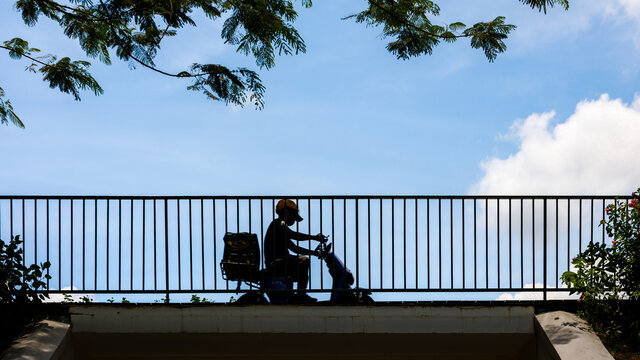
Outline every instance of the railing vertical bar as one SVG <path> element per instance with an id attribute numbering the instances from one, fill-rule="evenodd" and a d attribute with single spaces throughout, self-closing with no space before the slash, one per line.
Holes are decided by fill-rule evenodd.
<path id="1" fill-rule="evenodd" d="M 430 199 L 426 199 L 427 207 L 426 211 L 427 215 L 426 221 L 427 229 L 427 245 L 426 243 L 427 249 L 427 289 L 430 289 L 430 264 L 431 266 L 430 257 Z"/>
<path id="2" fill-rule="evenodd" d="M 60 197 L 58 200 L 58 290 L 62 290 L 61 283 L 62 276 L 61 267 L 61 262 L 62 264 L 61 257 L 62 251 L 61 230 L 61 204 L 62 200 Z M 108 272 L 107 274 L 107 280 L 108 278 Z"/>
<path id="3" fill-rule="evenodd" d="M 146 269 L 146 213 L 146 201 L 144 198 L 142 201 L 142 279 L 141 286 L 143 291 L 145 290 L 146 276 L 145 277 Z"/>
<path id="4" fill-rule="evenodd" d="M 605 218 L 605 205 L 606 199 L 604 198 L 602 198 L 602 215 L 601 219 L 604 220 Z M 602 229 L 602 243 L 605 244 L 605 226 L 603 226 Z"/>
<path id="5" fill-rule="evenodd" d="M 570 212 L 571 206 L 571 200 L 567 199 L 568 206 L 567 213 L 567 272 L 570 268 L 570 246 L 571 244 L 570 237 L 571 231 L 570 233 L 571 228 L 570 223 L 571 225 L 570 217 L 571 219 L 571 210 Z"/>
<path id="6" fill-rule="evenodd" d="M 97 241 L 98 227 L 97 217 L 98 209 L 98 198 L 94 199 L 94 290 L 98 289 L 97 277 L 98 269 L 98 260 L 97 262 L 98 255 L 97 257 L 98 251 L 98 239 Z"/>
<path id="7" fill-rule="evenodd" d="M 34 263 L 37 263 L 37 199 L 34 199 L 34 224 L 33 228 L 34 232 Z M 23 254 L 25 258 L 26 258 L 26 254 Z"/>
<path id="8" fill-rule="evenodd" d="M 439 277 L 438 285 L 438 289 L 442 289 L 442 235 L 441 202 L 441 198 L 438 198 L 438 251 L 439 249 L 438 257 L 438 261 L 439 269 L 438 273 Z"/>
<path id="9" fill-rule="evenodd" d="M 73 244 L 73 237 L 74 229 L 73 222 L 74 218 L 73 213 L 73 206 L 74 202 L 73 199 L 70 199 L 70 290 L 73 290 L 73 261 L 74 257 Z"/>
<path id="10" fill-rule="evenodd" d="M 337 241 L 337 237 L 335 235 L 335 207 L 334 200 L 332 197 L 331 202 L 331 223 L 332 235 L 334 235 L 334 241 Z M 332 266 L 333 270 L 331 271 L 335 271 L 335 266 Z M 334 246 L 334 254 L 336 250 Z"/>
<path id="11" fill-rule="evenodd" d="M 248 226 L 249 232 L 250 234 L 252 231 L 252 204 L 251 199 L 249 199 L 247 200 L 248 204 L 248 208 L 249 222 Z"/>
<path id="12" fill-rule="evenodd" d="M 489 250 L 489 245 L 488 222 L 488 198 L 485 198 L 485 286 L 488 290 L 489 286 L 489 256 L 488 258 Z"/>
<path id="13" fill-rule="evenodd" d="M 205 252 L 204 231 L 204 201 L 201 197 L 200 201 L 201 219 L 200 218 L 201 226 L 201 254 L 202 276 L 202 290 L 205 290 L 205 278 L 206 274 L 205 269 Z"/>
<path id="14" fill-rule="evenodd" d="M 323 200 L 319 198 L 319 212 L 320 214 L 319 219 L 320 233 L 324 234 L 323 227 Z M 320 285 L 320 289 L 324 289 L 323 275 L 322 266 L 322 262 L 319 262 Z M 261 220 L 262 218 L 262 206 L 261 208 Z M 262 199 L 261 202 L 262 204 Z"/>
<path id="15" fill-rule="evenodd" d="M 392 289 L 395 289 L 395 198 L 391 198 L 391 211 L 392 209 L 391 215 L 392 219 L 391 224 L 391 241 L 392 249 L 391 247 L 392 253 L 391 251 L 392 262 L 391 269 Z"/>
<path id="16" fill-rule="evenodd" d="M 85 242 L 86 236 L 86 220 L 85 205 L 85 200 L 83 197 L 82 202 L 82 214 L 83 212 L 82 219 L 82 252 L 83 256 L 82 261 L 82 290 L 86 289 L 85 277 L 86 267 L 86 260 L 85 262 L 86 254 L 86 246 Z"/>
<path id="17" fill-rule="evenodd" d="M 594 244 L 593 243 L 594 237 L 594 231 L 593 227 L 594 223 L 594 199 L 591 199 L 591 208 L 590 213 L 591 211 L 590 232 L 590 245 Z M 591 273 L 590 280 L 592 286 L 593 280 L 593 276 Z"/>
<path id="18" fill-rule="evenodd" d="M 239 199 L 236 199 L 236 231 L 239 232 L 240 232 L 240 227 L 239 229 L 240 223 L 240 210 Z M 296 198 L 296 202 L 297 204 L 297 200 Z"/>
<path id="19" fill-rule="evenodd" d="M 359 272 L 360 274 L 359 267 L 359 260 L 360 256 L 359 247 L 359 200 L 355 198 L 355 237 L 356 247 L 355 251 L 356 255 L 356 288 L 360 287 L 359 286 Z"/>
<path id="20" fill-rule="evenodd" d="M 48 197 L 46 200 L 46 261 L 49 262 L 50 260 L 50 236 L 49 231 L 50 227 L 49 222 L 50 224 L 49 202 L 50 204 Z M 46 278 L 47 288 L 48 290 L 49 288 L 49 278 Z M 49 275 L 49 266 L 46 270 L 46 274 Z"/>
<path id="21" fill-rule="evenodd" d="M 543 300 L 546 301 L 547 299 L 547 228 L 548 230 L 547 223 L 547 198 L 544 198 L 543 203 L 544 206 L 543 211 L 543 253 L 544 251 L 543 258 L 544 263 L 543 266 Z M 556 206 L 558 201 L 556 198 Z"/>
<path id="22" fill-rule="evenodd" d="M 134 229 L 134 200 L 133 197 L 130 201 L 130 290 L 133 290 L 134 258 Z"/>
<path id="23" fill-rule="evenodd" d="M 164 229 L 165 247 L 164 251 L 165 255 L 165 297 L 164 302 L 168 303 L 170 300 L 170 289 L 169 266 L 169 258 L 168 225 L 168 199 L 164 197 Z"/>
<path id="24" fill-rule="evenodd" d="M 23 197 L 21 201 L 22 222 L 22 226 L 21 228 L 23 241 L 22 244 L 22 254 L 23 252 L 22 260 L 23 266 L 26 266 L 26 255 L 27 251 L 26 246 L 27 241 L 25 225 L 25 200 Z"/>
<path id="25" fill-rule="evenodd" d="M 508 203 L 508 224 L 509 252 L 509 288 L 512 288 L 513 269 L 512 268 L 512 233 L 512 200 L 513 199 L 509 198 Z"/>
<path id="26" fill-rule="evenodd" d="M 264 216 L 263 203 L 263 199 L 260 199 L 260 230 L 261 248 L 264 254 Z M 264 268 L 264 258 L 265 257 L 261 256 L 261 268 Z"/>
<path id="27" fill-rule="evenodd" d="M 591 228 L 590 235 L 590 245 L 594 244 L 593 243 L 594 237 L 594 232 L 593 228 L 594 222 L 594 199 L 591 199 L 591 210 L 590 217 L 591 215 L 590 222 L 590 230 Z"/>
<path id="28" fill-rule="evenodd" d="M 214 290 L 218 290 L 217 285 L 217 250 L 216 227 L 216 212 L 215 199 L 212 199 L 212 216 L 213 238 L 213 246 L 214 264 L 213 268 L 214 274 L 213 280 L 214 278 Z"/>
<path id="29" fill-rule="evenodd" d="M 535 199 L 532 199 L 532 287 L 534 288 L 536 287 L 535 278 L 535 264 L 536 260 L 535 253 Z"/>
<path id="30" fill-rule="evenodd" d="M 307 198 L 307 212 L 308 220 L 307 225 L 308 229 L 307 234 L 311 234 L 312 215 L 311 214 L 311 199 Z M 309 266 L 309 271 L 308 275 L 309 283 L 309 288 L 313 288 L 312 285 L 312 268 L 313 267 Z M 309 251 L 311 248 L 311 241 L 307 241 L 307 247 Z"/>
<path id="31" fill-rule="evenodd" d="M 559 199 L 555 199 L 555 278 L 556 286 L 557 288 L 559 277 L 558 279 L 559 267 L 559 223 L 558 225 L 559 219 L 558 213 L 559 211 Z"/>
<path id="32" fill-rule="evenodd" d="M 155 198 L 153 201 L 153 232 L 154 264 L 153 266 L 154 270 L 153 269 L 154 277 L 154 290 L 158 291 L 157 290 L 157 277 L 158 279 L 157 272 L 157 207 L 156 205 L 157 201 Z"/>
<path id="33" fill-rule="evenodd" d="M 190 258 L 189 262 L 190 272 L 190 289 L 193 290 L 193 237 L 192 232 L 193 234 L 192 213 L 192 199 L 189 199 L 188 201 L 189 207 L 188 205 L 189 215 L 189 248 Z"/>
<path id="34" fill-rule="evenodd" d="M 225 231 L 225 235 L 228 231 L 228 202 L 226 198 L 224 200 L 224 207 Z M 229 282 L 227 279 L 225 282 L 226 290 L 230 289 L 229 288 Z"/>
<path id="35" fill-rule="evenodd" d="M 14 236 L 13 227 L 13 199 L 11 199 L 9 200 L 10 214 L 10 235 L 12 241 Z"/>
<path id="36" fill-rule="evenodd" d="M 181 283 L 181 251 L 182 247 L 181 246 L 181 229 L 180 222 L 181 218 L 180 213 L 180 199 L 176 199 L 177 223 L 177 251 L 178 273 L 178 290 L 182 290 Z"/>
<path id="37" fill-rule="evenodd" d="M 453 228 L 454 218 L 453 219 L 454 214 L 453 210 L 454 204 L 453 199 L 450 199 L 450 288 L 453 289 L 454 285 L 454 226 Z"/>
<path id="38" fill-rule="evenodd" d="M 466 288 L 466 283 L 465 279 L 466 275 L 465 246 L 466 248 L 465 241 L 465 199 L 461 199 L 461 222 L 462 244 L 462 289 Z"/>
<path id="39" fill-rule="evenodd" d="M 582 204 L 583 202 L 581 198 L 579 201 L 579 227 L 578 232 L 579 238 L 578 236 L 579 241 L 578 252 L 579 254 L 582 250 L 582 221 L 583 213 Z"/>
<path id="40" fill-rule="evenodd" d="M 379 209 L 380 220 L 379 224 L 380 230 L 380 288 L 383 288 L 383 252 L 384 254 L 383 247 L 383 200 L 381 197 L 379 200 L 380 204 Z"/>
<path id="41" fill-rule="evenodd" d="M 307 198 L 307 215 L 308 219 L 307 224 L 307 233 L 311 235 L 311 226 L 312 218 L 311 214 L 310 205 L 311 200 Z M 309 288 L 313 288 L 312 285 L 312 268 L 313 267 L 309 266 L 308 273 L 308 280 Z M 311 251 L 311 241 L 306 242 L 307 246 L 307 250 Z M 296 204 L 298 201 L 298 199 L 296 199 Z"/>
<path id="42" fill-rule="evenodd" d="M 346 240 L 347 234 L 347 226 L 346 217 L 347 209 L 346 205 L 347 201 L 345 197 L 343 200 L 343 253 L 345 265 L 346 268 L 347 266 L 348 261 L 347 252 L 347 244 Z"/>
<path id="43" fill-rule="evenodd" d="M 121 227 L 122 218 L 121 205 L 122 199 L 118 199 L 118 242 L 119 246 L 118 265 L 119 263 L 118 270 L 118 290 L 121 290 L 122 270 L 122 225 Z"/>
<path id="44" fill-rule="evenodd" d="M 524 244 L 524 230 L 523 232 L 524 224 L 524 219 L 523 215 L 524 209 L 524 200 L 522 197 L 520 200 L 520 256 L 520 264 L 521 270 L 520 268 L 521 287 L 524 287 L 524 264 L 523 260 L 524 260 L 523 256 L 524 250 L 523 252 Z"/>
<path id="45" fill-rule="evenodd" d="M 473 200 L 473 221 L 474 235 L 473 233 L 474 239 L 474 289 L 477 289 L 477 202 L 475 198 Z"/>
<path id="46" fill-rule="evenodd" d="M 367 198 L 367 242 L 368 262 L 367 260 L 368 268 L 368 288 L 371 288 L 371 274 L 372 276 L 371 269 L 371 221 L 370 202 L 371 198 Z M 321 272 L 321 276 L 322 278 L 322 274 Z"/>
<path id="47" fill-rule="evenodd" d="M 500 210 L 500 200 L 498 197 L 496 200 L 497 207 L 496 205 L 496 217 L 497 225 L 496 229 L 497 237 L 497 256 L 496 260 L 497 264 L 497 289 L 501 288 L 500 273 L 500 266 L 501 262 L 500 253 L 500 215 L 501 217 Z"/>
<path id="48" fill-rule="evenodd" d="M 403 198 L 403 288 L 406 289 L 406 263 L 407 259 L 406 254 L 407 250 L 406 249 L 406 198 Z"/>
<path id="49" fill-rule="evenodd" d="M 118 199 L 118 250 L 119 248 L 118 257 L 118 290 L 121 290 L 122 272 L 122 212 L 121 205 L 122 199 Z"/>
<path id="50" fill-rule="evenodd" d="M 415 257 L 415 279 L 416 289 L 420 288 L 419 287 L 419 274 L 418 267 L 419 269 L 418 246 L 418 200 L 416 197 L 414 200 L 414 208 L 415 212 L 414 216 L 415 226 L 415 251 L 414 249 Z"/>

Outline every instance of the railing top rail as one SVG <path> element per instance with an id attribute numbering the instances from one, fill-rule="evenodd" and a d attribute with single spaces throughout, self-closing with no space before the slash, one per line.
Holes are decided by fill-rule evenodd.
<path id="1" fill-rule="evenodd" d="M 466 199 L 470 200 L 477 199 L 557 199 L 565 200 L 570 199 L 579 199 L 632 199 L 631 195 L 0 195 L 0 199 L 80 199 L 116 200 L 121 199 L 148 200 L 174 200 L 178 199 L 233 200 L 275 200 L 284 198 L 297 199 L 325 200 L 338 199 L 358 199 L 362 200 L 371 199 L 431 199 L 435 200 L 440 199 Z"/>

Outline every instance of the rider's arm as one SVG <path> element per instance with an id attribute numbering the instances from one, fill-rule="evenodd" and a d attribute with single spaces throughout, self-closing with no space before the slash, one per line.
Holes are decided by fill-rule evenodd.
<path id="1" fill-rule="evenodd" d="M 287 238 L 291 240 L 303 241 L 306 240 L 317 240 L 319 239 L 318 235 L 312 235 L 298 232 L 294 231 L 287 227 L 286 228 Z"/>
<path id="2" fill-rule="evenodd" d="M 300 255 L 305 255 L 312 256 L 310 255 L 317 256 L 318 256 L 318 252 L 313 250 L 306 249 L 306 248 L 295 245 L 293 241 L 289 240 L 288 243 L 288 249 Z"/>

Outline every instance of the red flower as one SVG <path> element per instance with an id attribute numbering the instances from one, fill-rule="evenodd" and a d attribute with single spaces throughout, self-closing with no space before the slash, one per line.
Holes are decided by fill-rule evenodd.
<path id="1" fill-rule="evenodd" d="M 617 243 L 617 241 L 615 240 L 613 240 L 612 243 L 613 246 L 615 247 Z"/>
<path id="2" fill-rule="evenodd" d="M 583 293 L 577 301 L 579 302 L 583 301 L 584 297 L 584 295 Z"/>
<path id="3" fill-rule="evenodd" d="M 608 207 L 605 209 L 607 214 L 613 209 L 610 207 Z"/>
<path id="4" fill-rule="evenodd" d="M 636 206 L 638 203 L 638 199 L 635 199 L 635 198 L 630 202 L 629 206 L 632 207 L 636 207 Z"/>

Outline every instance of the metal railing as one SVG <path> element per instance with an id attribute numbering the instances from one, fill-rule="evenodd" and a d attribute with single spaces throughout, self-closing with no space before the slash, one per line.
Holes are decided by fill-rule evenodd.
<path id="1" fill-rule="evenodd" d="M 18 234 L 24 239 L 24 260 L 26 264 L 50 261 L 48 288 L 50 293 L 133 294 L 163 294 L 168 301 L 170 294 L 189 293 L 236 293 L 236 284 L 223 280 L 219 265 L 224 245 L 222 239 L 226 232 L 252 232 L 257 234 L 263 250 L 264 234 L 269 224 L 276 216 L 274 209 L 277 199 L 290 198 L 297 202 L 304 220 L 293 227 L 299 232 L 329 234 L 336 253 L 354 273 L 356 286 L 370 289 L 374 293 L 414 293 L 429 301 L 431 293 L 465 293 L 469 300 L 481 293 L 538 293 L 544 301 L 550 293 L 569 291 L 559 280 L 561 273 L 570 269 L 571 259 L 592 242 L 608 242 L 600 222 L 605 218 L 605 209 L 617 196 L 202 196 L 0 196 L 0 238 L 5 239 Z M 309 292 L 327 293 L 331 287 L 329 276 L 321 263 L 315 260 L 310 269 Z M 299 242 L 303 246 L 313 249 L 315 242 Z"/>

